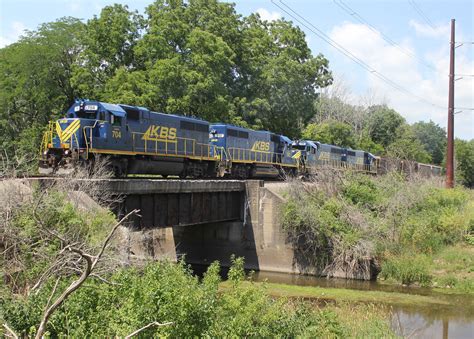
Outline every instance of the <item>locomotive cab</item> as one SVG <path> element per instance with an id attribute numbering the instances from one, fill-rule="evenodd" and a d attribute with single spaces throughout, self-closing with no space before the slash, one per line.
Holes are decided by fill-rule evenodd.
<path id="1" fill-rule="evenodd" d="M 40 173 L 47 174 L 55 171 L 59 169 L 62 172 L 69 172 L 75 162 L 79 162 L 87 159 L 89 150 L 94 144 L 107 142 L 112 138 L 112 144 L 119 144 L 125 133 L 126 119 L 126 111 L 119 106 L 93 101 L 77 101 L 66 112 L 65 117 L 54 122 L 50 122 L 48 130 L 44 134 L 41 148 Z"/>

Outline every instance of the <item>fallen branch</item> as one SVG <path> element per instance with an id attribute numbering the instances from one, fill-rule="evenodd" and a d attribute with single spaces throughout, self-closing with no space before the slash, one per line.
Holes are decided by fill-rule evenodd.
<path id="1" fill-rule="evenodd" d="M 41 339 L 46 329 L 47 322 L 52 314 L 69 296 L 71 294 L 79 288 L 91 274 L 102 256 L 114 233 L 121 224 L 132 215 L 138 213 L 138 210 L 133 210 L 120 220 L 112 229 L 107 237 L 104 241 L 99 253 L 95 256 L 86 253 L 79 248 L 74 247 L 70 245 L 66 246 L 62 251 L 70 251 L 79 255 L 86 263 L 86 267 L 79 278 L 71 283 L 67 289 L 56 299 L 52 305 L 45 310 L 35 338 Z"/>
<path id="2" fill-rule="evenodd" d="M 128 339 L 149 328 L 153 326 L 161 327 L 162 326 L 172 325 L 174 323 L 172 322 L 161 323 L 154 321 L 156 322 L 152 322 L 145 326 L 137 330 L 126 336 L 125 335 L 125 339 Z"/>

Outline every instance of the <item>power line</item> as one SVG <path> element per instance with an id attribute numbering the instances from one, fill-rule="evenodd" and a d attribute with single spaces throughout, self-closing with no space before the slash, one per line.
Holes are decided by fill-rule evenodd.
<path id="1" fill-rule="evenodd" d="M 408 0 L 408 1 L 410 4 L 415 10 L 423 19 L 433 30 L 437 30 L 436 29 L 431 21 L 428 17 L 422 10 L 415 2 L 414 0 Z"/>
<path id="2" fill-rule="evenodd" d="M 353 17 L 361 23 L 366 25 L 370 29 L 374 32 L 381 35 L 382 38 L 391 45 L 396 47 L 406 55 L 416 60 L 420 63 L 427 67 L 432 69 L 438 71 L 436 68 L 428 64 L 418 57 L 411 51 L 401 46 L 392 39 L 376 28 L 372 25 L 357 12 L 341 0 L 333 0 L 334 3 L 347 13 Z"/>
<path id="3" fill-rule="evenodd" d="M 330 45 L 363 68 L 388 84 L 399 91 L 409 95 L 416 98 L 420 101 L 424 102 L 431 106 L 446 109 L 446 107 L 434 104 L 422 97 L 417 95 L 391 80 L 376 70 L 338 43 L 332 39 L 314 25 L 299 14 L 289 6 L 281 0 L 278 1 L 289 10 L 287 10 L 279 5 L 273 0 L 271 0 L 272 3 L 290 16 L 295 20 L 305 27 L 314 34 Z M 293 12 L 295 14 L 291 14 L 289 11 Z M 297 15 L 300 19 L 296 18 Z"/>

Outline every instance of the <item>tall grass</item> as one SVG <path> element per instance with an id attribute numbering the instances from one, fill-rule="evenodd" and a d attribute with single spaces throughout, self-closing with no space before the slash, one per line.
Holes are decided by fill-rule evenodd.
<path id="1" fill-rule="evenodd" d="M 384 277 L 394 279 L 405 284 L 417 283 L 427 285 L 431 282 L 426 258 L 446 247 L 470 238 L 474 229 L 474 194 L 470 191 L 460 187 L 450 190 L 442 188 L 438 180 L 415 177 L 406 178 L 394 173 L 379 177 L 373 177 L 354 173 L 322 174 L 311 182 L 292 181 L 286 196 L 287 200 L 283 210 L 283 226 L 287 231 L 296 248 L 308 256 L 314 256 L 313 264 L 319 258 L 325 258 L 323 271 L 330 276 L 339 271 L 349 272 L 355 277 L 367 277 L 366 271 L 373 268 L 373 264 L 377 264 L 382 271 Z M 417 265 L 410 266 L 409 255 L 414 256 L 419 255 Z M 328 180 L 329 174 L 334 177 Z"/>

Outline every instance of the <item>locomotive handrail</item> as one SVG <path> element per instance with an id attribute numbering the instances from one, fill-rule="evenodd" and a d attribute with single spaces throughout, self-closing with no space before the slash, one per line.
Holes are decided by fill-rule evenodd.
<path id="1" fill-rule="evenodd" d="M 202 143 L 198 143 L 196 139 L 177 137 L 174 139 L 162 138 L 164 139 L 143 139 L 135 135 L 142 136 L 146 133 L 138 132 L 132 132 L 132 149 L 136 152 L 141 152 L 140 148 L 142 148 L 144 152 L 157 155 L 172 155 L 176 156 L 180 155 L 197 157 L 204 159 L 211 160 L 209 144 Z M 178 151 L 178 145 L 180 141 L 183 143 L 182 151 Z M 163 149 L 159 149 L 161 145 L 164 145 Z M 154 144 L 149 145 L 149 142 L 153 142 Z M 201 153 L 196 153 L 198 149 Z M 170 147 L 170 145 L 174 145 L 174 147 Z"/>
<path id="2" fill-rule="evenodd" d="M 40 150 L 42 152 L 46 151 L 49 147 L 50 146 L 48 145 L 53 143 L 53 137 L 54 123 L 53 121 L 49 121 L 48 124 L 48 126 L 46 130 L 43 134 Z"/>
<path id="3" fill-rule="evenodd" d="M 84 139 L 86 147 L 86 159 L 88 159 L 89 155 L 89 149 L 92 149 L 92 139 L 93 141 L 92 135 L 92 131 L 96 126 L 98 122 L 98 120 L 96 120 L 92 126 L 85 126 L 83 127 L 83 131 Z M 90 146 L 88 140 L 86 130 L 89 130 Z"/>
<path id="4" fill-rule="evenodd" d="M 233 147 L 229 147 L 227 150 L 229 158 L 233 161 L 246 161 L 262 163 L 269 164 L 281 164 L 281 160 L 283 156 L 283 153 L 279 153 L 267 151 L 254 150 L 250 149 L 241 148 Z M 272 160 L 275 159 L 275 161 Z"/>

